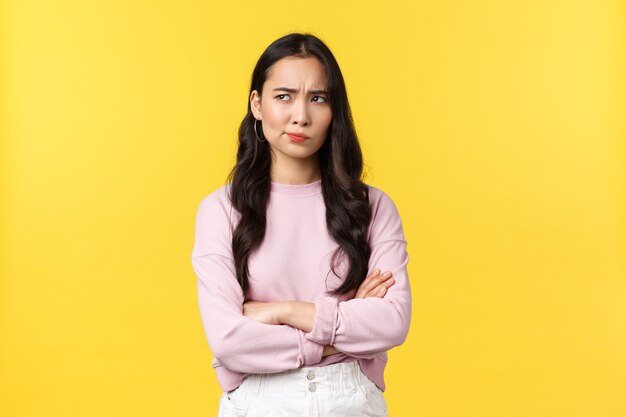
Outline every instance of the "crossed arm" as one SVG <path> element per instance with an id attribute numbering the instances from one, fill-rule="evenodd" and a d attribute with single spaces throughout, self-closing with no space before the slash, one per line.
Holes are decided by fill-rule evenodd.
<path id="1" fill-rule="evenodd" d="M 298 301 L 261 302 L 257 301 L 248 301 L 243 304 L 243 315 L 252 319 L 258 322 L 273 325 L 278 325 L 285 324 L 300 329 L 305 332 L 309 333 L 313 330 L 316 310 L 315 303 Z M 353 299 L 360 298 L 376 297 L 381 298 L 385 295 L 387 290 L 394 282 L 391 271 L 383 273 L 377 268 L 369 275 L 366 278 L 356 291 Z M 322 356 L 326 356 L 340 352 L 332 346 L 325 345 Z"/>
<path id="2" fill-rule="evenodd" d="M 235 266 L 231 251 L 231 236 L 226 226 L 229 221 L 226 203 L 213 195 L 203 200 L 198 211 L 196 226 L 196 238 L 191 258 L 198 280 L 198 298 L 201 316 L 207 339 L 215 358 L 221 366 L 233 372 L 244 373 L 271 373 L 319 363 L 323 356 L 340 352 L 356 358 L 373 358 L 404 342 L 409 330 L 411 314 L 411 297 L 407 270 L 408 256 L 400 219 L 396 208 L 388 197 L 378 194 L 373 202 L 374 212 L 369 235 L 372 251 L 368 264 L 370 269 L 376 266 L 391 273 L 394 278 L 381 276 L 379 271 L 373 271 L 360 286 L 352 299 L 343 301 L 328 295 L 319 295 L 309 303 L 290 300 L 270 303 L 247 302 L 236 277 Z"/>
<path id="3" fill-rule="evenodd" d="M 389 316 L 389 306 L 379 297 L 385 294 L 394 299 L 386 289 L 367 300 L 355 298 L 377 294 L 372 289 L 385 284 L 377 281 L 383 277 L 370 276 L 361 286 L 353 299 L 342 302 L 343 307 L 337 315 L 355 316 L 360 326 L 354 327 L 355 320 L 335 321 L 331 327 L 337 329 L 338 339 L 344 346 L 333 346 L 333 340 L 323 340 L 314 337 L 316 330 L 312 325 L 313 317 L 327 316 L 327 304 L 337 300 L 332 297 L 324 297 L 323 304 L 317 299 L 312 303 L 286 301 L 274 303 L 245 302 L 244 295 L 236 279 L 216 279 L 216 276 L 234 275 L 234 264 L 231 258 L 213 254 L 192 256 L 192 264 L 198 279 L 198 298 L 201 316 L 207 339 L 216 360 L 230 371 L 242 373 L 272 373 L 319 363 L 323 356 L 340 351 L 355 357 L 372 357 L 398 344 L 396 340 L 387 338 L 387 324 L 374 329 L 365 321 L 372 321 L 371 317 Z M 399 283 L 396 275 L 402 276 L 402 269 L 394 270 L 395 281 L 385 280 L 391 292 Z M 307 332 L 299 328 L 300 325 L 313 331 Z M 281 320 L 296 325 L 280 324 Z"/>

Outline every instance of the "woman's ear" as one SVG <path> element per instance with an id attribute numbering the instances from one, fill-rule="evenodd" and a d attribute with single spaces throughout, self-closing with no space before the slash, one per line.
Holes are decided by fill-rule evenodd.
<path id="1" fill-rule="evenodd" d="M 261 98 L 257 91 L 258 90 L 253 90 L 251 94 L 250 99 L 251 110 L 254 116 L 257 120 L 261 120 Z"/>

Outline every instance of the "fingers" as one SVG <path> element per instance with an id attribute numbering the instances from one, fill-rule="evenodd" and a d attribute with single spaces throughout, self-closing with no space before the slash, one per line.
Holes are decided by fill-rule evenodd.
<path id="1" fill-rule="evenodd" d="M 376 268 L 372 273 L 367 276 L 365 280 L 361 283 L 357 291 L 355 298 L 363 298 L 368 294 L 381 282 L 384 277 L 383 275 L 380 275 L 380 269 Z"/>
<path id="2" fill-rule="evenodd" d="M 386 293 L 386 289 L 394 283 L 394 281 L 391 277 L 392 273 L 388 271 L 382 275 L 379 268 L 377 268 L 370 274 L 369 274 L 359 287 L 354 298 L 361 298 L 377 296 L 382 297 Z"/>
<path id="3" fill-rule="evenodd" d="M 374 289 L 378 287 L 386 281 L 390 279 L 391 277 L 391 272 L 387 271 L 386 273 L 380 274 L 381 273 L 374 274 L 370 277 L 368 281 L 365 285 L 364 288 L 366 291 L 366 293 L 370 292 Z"/>
<path id="4" fill-rule="evenodd" d="M 389 278 L 382 282 L 376 287 L 371 290 L 365 297 L 378 297 L 382 298 L 387 293 L 387 289 L 392 286 L 395 282 L 394 278 Z"/>

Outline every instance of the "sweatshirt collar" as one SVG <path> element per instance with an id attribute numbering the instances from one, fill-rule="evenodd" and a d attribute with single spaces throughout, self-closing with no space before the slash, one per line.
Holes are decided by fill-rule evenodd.
<path id="1" fill-rule="evenodd" d="M 271 181 L 271 193 L 285 194 L 295 196 L 310 196 L 320 194 L 322 191 L 321 182 L 321 178 L 311 183 L 305 184 L 284 184 Z"/>

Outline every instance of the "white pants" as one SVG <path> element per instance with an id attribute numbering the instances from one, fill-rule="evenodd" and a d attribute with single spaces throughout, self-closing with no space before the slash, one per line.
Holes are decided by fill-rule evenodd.
<path id="1" fill-rule="evenodd" d="M 247 376 L 239 387 L 231 391 L 223 393 L 220 399 L 218 417 L 258 417 L 262 416 L 273 417 L 291 416 L 310 417 L 344 417 L 359 416 L 380 417 L 387 416 L 387 405 L 382 391 L 362 373 L 358 363 L 354 362 L 340 363 L 317 367 L 305 367 L 274 374 L 252 374 Z"/>

